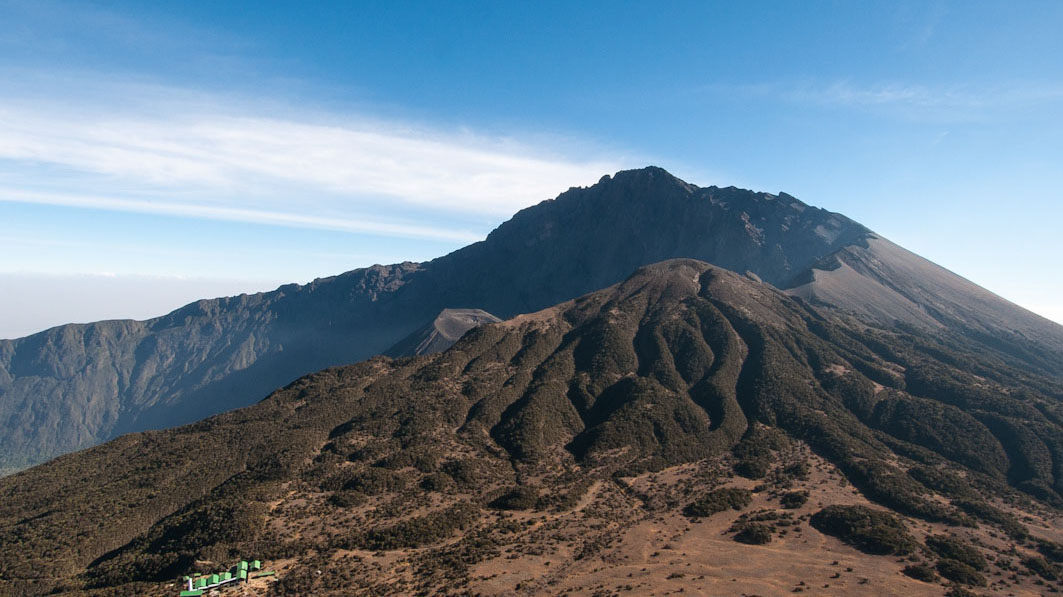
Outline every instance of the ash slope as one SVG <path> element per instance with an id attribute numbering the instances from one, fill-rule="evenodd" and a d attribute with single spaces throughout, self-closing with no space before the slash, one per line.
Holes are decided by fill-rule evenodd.
<path id="1" fill-rule="evenodd" d="M 378 266 L 267 293 L 198 302 L 147 322 L 120 321 L 64 326 L 14 341 L 0 341 L 0 474 L 131 431 L 169 427 L 250 403 L 294 378 L 326 367 L 355 362 L 387 350 L 451 306 L 479 308 L 506 318 L 543 308 L 620 281 L 638 266 L 673 258 L 696 258 L 739 272 L 750 271 L 769 283 L 877 323 L 900 321 L 966 335 L 1011 364 L 1050 374 L 1063 370 L 1063 327 L 1027 312 L 934 265 L 905 269 L 912 254 L 878 251 L 874 234 L 844 216 L 811 207 L 792 197 L 728 188 L 697 188 L 653 167 L 617 173 L 588 188 L 573 189 L 518 213 L 483 241 L 427 263 Z M 832 270 L 834 262 L 868 263 L 848 269 Z"/>
<path id="2" fill-rule="evenodd" d="M 500 319 L 491 314 L 479 309 L 444 309 L 433 321 L 384 352 L 385 355 L 392 357 L 419 356 L 441 352 L 450 347 L 472 328 L 487 323 L 498 323 Z"/>
<path id="3" fill-rule="evenodd" d="M 999 351 L 1013 356 L 1043 372 L 1051 373 L 1061 371 L 1059 325 L 1013 304 L 965 279 L 881 237 L 870 236 L 864 242 L 850 245 L 823 259 L 788 285 L 789 294 L 852 313 L 863 319 L 885 324 L 899 324 L 932 330 L 945 328 L 958 331 Z"/>
<path id="4" fill-rule="evenodd" d="M 0 480 L 0 590 L 30 594 L 89 586 L 134 589 L 134 581 L 164 581 L 188 571 L 196 560 L 225 561 L 246 552 L 292 562 L 285 575 L 310 585 L 277 585 L 278 594 L 349 594 L 353 587 L 371 591 L 414 591 L 469 582 L 468 569 L 492 551 L 471 549 L 504 523 L 485 506 L 522 508 L 529 488 L 554 497 L 542 507 L 569 509 L 595 481 L 719 457 L 733 449 L 756 462 L 773 450 L 764 433 L 778 433 L 807 443 L 869 497 L 897 512 L 936 523 L 975 524 L 971 512 L 993 525 L 1015 525 L 1015 520 L 988 502 L 1019 490 L 1049 503 L 1063 504 L 1063 388 L 1058 380 L 1014 368 L 962 335 L 932 337 L 853 324 L 743 276 L 698 261 L 676 260 L 642 268 L 621 284 L 536 313 L 477 328 L 444 353 L 408 359 L 380 358 L 307 376 L 254 406 L 178 429 L 134 434 Z M 368 554 L 407 550 L 440 557 L 429 567 L 382 568 Z M 337 557 L 346 569 L 335 592 L 313 583 L 315 567 L 336 565 Z M 450 553 L 456 544 L 473 552 Z"/>

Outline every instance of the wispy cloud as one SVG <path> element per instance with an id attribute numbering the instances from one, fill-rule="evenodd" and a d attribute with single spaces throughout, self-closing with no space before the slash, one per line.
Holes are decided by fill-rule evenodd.
<path id="1" fill-rule="evenodd" d="M 950 6 L 944 1 L 937 0 L 912 3 L 896 3 L 894 7 L 896 13 L 894 17 L 899 25 L 902 40 L 899 46 L 902 50 L 923 50 L 936 34 L 941 24 L 945 22 L 950 12 Z"/>
<path id="2" fill-rule="evenodd" d="M 1014 114 L 1025 109 L 1063 101 L 1063 84 L 1019 83 L 1003 86 L 931 86 L 902 83 L 886 83 L 859 85 L 844 80 L 824 85 L 812 85 L 793 88 L 784 93 L 792 101 L 858 109 L 891 110 L 902 116 L 927 117 L 948 120 L 976 120 L 1005 113 Z"/>
<path id="3" fill-rule="evenodd" d="M 260 106 L 235 104 L 188 93 L 183 103 L 181 90 L 151 90 L 140 97 L 124 97 L 122 112 L 61 102 L 0 98 L 0 201 L 18 201 L 340 230 L 365 233 L 467 241 L 478 235 L 422 222 L 410 215 L 415 211 L 494 219 L 555 195 L 560 189 L 588 183 L 623 166 L 623 159 L 604 155 L 577 154 L 577 149 L 549 146 L 545 141 L 521 142 L 511 136 L 483 134 L 460 128 L 445 129 L 347 114 L 293 113 L 270 115 Z M 61 174 L 43 183 L 40 169 Z M 351 217 L 364 213 L 387 214 L 382 218 Z M 33 168 L 38 174 L 21 176 Z"/>
<path id="4" fill-rule="evenodd" d="M 897 116 L 950 121 L 976 120 L 1000 114 L 1021 114 L 1024 109 L 1063 102 L 1063 85 L 1056 83 L 1032 82 L 1017 82 L 1006 85 L 979 86 L 975 85 L 940 85 L 934 86 L 900 81 L 869 83 L 860 83 L 847 80 L 769 82 L 746 85 L 719 85 L 709 87 L 710 92 L 758 98 L 772 98 L 799 105 L 889 113 Z"/>
<path id="5" fill-rule="evenodd" d="M 81 194 L 44 193 L 32 191 L 0 188 L 0 201 L 65 206 L 137 213 L 153 214 L 293 227 L 318 229 L 389 236 L 449 241 L 474 242 L 483 236 L 474 232 L 446 228 L 386 222 L 363 218 L 357 220 L 295 213 L 205 205 L 176 203 L 156 200 L 125 199 Z"/>
<path id="6" fill-rule="evenodd" d="M 830 105 L 859 106 L 906 105 L 919 107 L 969 105 L 978 103 L 977 99 L 969 95 L 959 94 L 952 90 L 932 90 L 918 85 L 884 84 L 869 86 L 859 86 L 846 82 L 835 82 L 825 86 L 808 86 L 791 89 L 785 94 L 789 99 Z"/>

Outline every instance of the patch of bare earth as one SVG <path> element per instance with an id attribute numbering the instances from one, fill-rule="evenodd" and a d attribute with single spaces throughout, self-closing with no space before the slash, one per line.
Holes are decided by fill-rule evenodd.
<path id="1" fill-rule="evenodd" d="M 291 492 L 274 507 L 268 524 L 278 537 L 307 543 L 288 559 L 264 562 L 282 578 L 288 575 L 306 577 L 314 595 L 771 595 L 942 596 L 949 588 L 947 581 L 921 582 L 901 572 L 911 564 L 935 565 L 936 557 L 923 547 L 906 556 L 868 555 L 811 527 L 809 518 L 827 505 L 859 505 L 882 510 L 849 484 L 837 469 L 797 442 L 777 459 L 766 478 L 755 480 L 735 476 L 728 456 L 630 477 L 599 476 L 568 508 L 533 508 L 505 511 L 488 508 L 484 495 L 497 495 L 497 489 L 441 493 L 418 490 L 375 496 L 363 505 L 337 509 L 323 506 L 327 495 Z M 1018 563 L 1037 554 L 1033 542 L 1017 543 L 992 526 L 954 527 L 902 517 L 911 535 L 922 544 L 928 535 L 951 535 L 978 549 L 989 562 L 986 587 L 967 587 L 979 595 L 1030 596 L 1059 593 L 1060 584 L 1040 578 Z M 440 540 L 414 548 L 379 551 L 326 547 L 335 538 L 443 510 L 462 502 L 479 504 L 480 513 L 475 525 Z M 684 515 L 684 508 L 698 498 L 721 487 L 750 490 L 750 504 L 701 518 Z M 1063 526 L 1047 509 L 1013 510 L 1037 537 L 1057 541 L 1063 537 Z M 760 520 L 772 529 L 769 542 L 755 546 L 734 540 L 741 523 Z M 271 578 L 217 592 L 221 595 L 295 595 L 270 589 Z M 784 496 L 807 491 L 808 500 L 797 507 L 785 508 Z M 805 473 L 794 475 L 783 472 L 796 461 L 806 463 Z M 534 478 L 545 493 L 550 483 Z"/>

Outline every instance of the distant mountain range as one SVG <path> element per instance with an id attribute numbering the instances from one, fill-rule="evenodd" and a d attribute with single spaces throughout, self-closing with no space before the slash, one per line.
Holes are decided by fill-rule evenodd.
<path id="1" fill-rule="evenodd" d="M 251 403 L 300 376 L 327 367 L 356 362 L 388 350 L 432 324 L 444 309 L 478 309 L 505 318 L 542 309 L 618 282 L 640 266 L 674 258 L 693 258 L 755 277 L 809 303 L 833 308 L 837 315 L 873 325 L 898 325 L 956 335 L 1009 364 L 1041 374 L 1056 374 L 1063 369 L 1063 326 L 1047 321 L 895 245 L 842 215 L 811 207 L 788 195 L 689 185 L 656 167 L 608 175 L 594 186 L 572 190 L 520 212 L 480 242 L 429 262 L 369 267 L 302 285 L 285 285 L 272 292 L 196 302 L 149 321 L 112 321 L 62 326 L 0 345 L 0 471 L 8 473 L 130 432 L 178 425 Z"/>
<path id="2" fill-rule="evenodd" d="M 1002 301 L 950 306 L 939 296 L 937 309 L 886 327 L 862 318 L 896 313 L 898 299 L 873 304 L 873 313 L 818 306 L 755 279 L 692 259 L 675 259 L 639 268 L 619 284 L 500 322 L 480 324 L 443 352 L 398 359 L 380 357 L 304 377 L 250 407 L 175 429 L 132 434 L 0 479 L 0 594 L 174 595 L 174 578 L 254 556 L 280 572 L 268 595 L 545 594 L 657 594 L 665 590 L 717 594 L 773 594 L 942 595 L 945 584 L 984 586 L 999 596 L 1061 590 L 1059 508 L 1063 503 L 1063 381 L 1058 372 L 1042 373 L 1025 352 L 1009 350 L 1021 341 L 991 327 L 1011 314 L 1036 321 Z M 881 260 L 863 275 L 856 257 L 838 258 L 844 265 L 799 275 L 801 296 L 837 297 L 839 276 L 892 275 L 918 259 L 864 233 L 863 242 L 841 250 Z M 460 319 L 461 327 L 489 317 L 477 312 L 446 312 L 406 343 L 419 348 Z M 535 209 L 576 209 L 612 182 Z M 967 284 L 927 264 L 920 293 L 944 283 Z M 618 174 L 619 181 L 656 182 L 664 174 L 655 170 Z M 691 190 L 690 205 L 717 209 L 710 192 Z M 376 298 L 397 301 L 422 273 Z M 543 217 L 533 229 L 558 232 L 557 219 Z M 800 213 L 845 224 L 841 218 L 806 208 Z M 790 222 L 826 243 L 833 237 Z M 898 296 L 928 296 L 898 285 Z M 780 201 L 738 193 L 753 203 Z"/>

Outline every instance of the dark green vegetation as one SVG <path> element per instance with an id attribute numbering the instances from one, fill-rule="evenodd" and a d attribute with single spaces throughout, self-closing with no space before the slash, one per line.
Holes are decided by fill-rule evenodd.
<path id="1" fill-rule="evenodd" d="M 763 545 L 771 542 L 773 533 L 771 527 L 765 524 L 752 522 L 744 524 L 734 536 L 735 541 L 751 545 Z"/>
<path id="2" fill-rule="evenodd" d="M 1023 559 L 1022 563 L 1025 567 L 1047 580 L 1059 580 L 1061 572 L 1059 568 L 1055 565 L 1049 562 L 1044 558 L 1039 556 L 1035 556 Z"/>
<path id="3" fill-rule="evenodd" d="M 903 572 L 904 574 L 912 578 L 925 582 L 935 582 L 937 578 L 937 574 L 933 566 L 925 564 L 915 564 L 904 567 Z"/>
<path id="4" fill-rule="evenodd" d="M 1000 528 L 1010 537 L 1017 540 L 1025 540 L 1028 536 L 1028 532 L 1025 526 L 1012 515 L 977 499 L 952 500 L 952 504 L 968 515 L 982 522 L 994 525 Z"/>
<path id="5" fill-rule="evenodd" d="M 943 535 L 933 535 L 926 538 L 925 542 L 928 548 L 941 558 L 962 562 L 977 571 L 985 571 L 988 567 L 988 563 L 982 553 L 977 549 L 956 538 Z"/>
<path id="6" fill-rule="evenodd" d="M 987 582 L 985 577 L 975 569 L 967 564 L 959 561 L 945 558 L 938 561 L 936 568 L 938 573 L 943 577 L 951 581 L 963 584 L 975 586 L 985 586 Z"/>
<path id="7" fill-rule="evenodd" d="M 683 511 L 687 516 L 696 517 L 706 517 L 729 509 L 740 510 L 746 507 L 751 503 L 752 495 L 749 490 L 734 488 L 722 488 L 710 492 L 687 506 Z"/>
<path id="8" fill-rule="evenodd" d="M 1044 540 L 1037 540 L 1037 547 L 1038 551 L 1051 561 L 1056 562 L 1063 562 L 1063 545 L 1055 542 Z"/>
<path id="9" fill-rule="evenodd" d="M 732 451 L 737 460 L 734 466 L 735 473 L 751 479 L 761 479 L 766 475 L 774 459 L 774 452 L 784 447 L 787 441 L 784 434 L 775 429 L 767 429 L 760 427 L 753 427 L 734 448 Z"/>
<path id="10" fill-rule="evenodd" d="M 377 495 L 387 492 L 401 490 L 406 484 L 406 480 L 403 476 L 382 468 L 369 467 L 364 470 L 355 474 L 343 484 L 342 490 L 359 492 L 368 495 Z"/>
<path id="11" fill-rule="evenodd" d="M 925 331 L 949 330 L 968 348 L 1000 358 L 1021 376 L 1024 369 L 1055 375 L 1063 368 L 1063 328 L 1019 308 L 877 236 L 846 217 L 808 206 L 789 195 L 690 185 L 655 167 L 618 173 L 589 188 L 573 189 L 513 216 L 485 240 L 430 262 L 377 266 L 259 294 L 195 302 L 162 317 L 142 322 L 112 321 L 59 327 L 21 339 L 0 342 L 0 475 L 128 432 L 173 426 L 249 404 L 299 376 L 328 367 L 356 362 L 378 353 L 409 354 L 429 345 L 438 315 L 447 307 L 480 308 L 503 317 L 538 310 L 618 282 L 640 266 L 672 258 L 695 258 L 757 277 L 817 305 L 829 305 L 885 328 L 900 320 L 917 338 Z M 941 346 L 945 371 L 932 364 L 907 363 L 907 350 L 896 359 L 872 350 L 850 362 L 862 377 L 891 387 L 906 383 L 913 394 L 945 403 L 883 400 L 865 421 L 905 441 L 920 440 L 953 459 L 962 459 L 972 445 L 962 445 L 949 455 L 956 434 L 972 430 L 971 443 L 989 440 L 981 426 L 990 428 L 994 437 L 1014 436 L 1014 444 L 1058 454 L 1059 439 L 1052 435 L 1053 425 L 1017 426 L 1029 414 L 970 393 L 969 379 L 948 375 L 949 366 L 1002 383 L 996 374 L 984 375 L 949 358 L 952 340 Z M 1006 455 L 1018 478 L 1043 478 L 1040 462 L 1017 465 L 1014 453 Z M 998 449 L 986 464 L 995 470 L 1006 465 Z M 884 339 L 882 349 L 890 351 L 903 336 Z M 742 463 L 747 474 L 756 475 L 756 459 Z M 954 407 L 978 419 L 953 419 Z M 1037 385 L 1031 398 L 1054 390 Z M 996 362 L 983 361 L 983 367 L 995 372 Z M 882 359 L 907 368 L 882 367 Z M 1033 480 L 1030 490 L 1047 488 Z"/>
<path id="12" fill-rule="evenodd" d="M 502 510 L 527 510 L 535 508 L 539 501 L 539 496 L 538 491 L 531 487 L 523 486 L 518 486 L 508 491 L 490 503 L 490 507 Z"/>
<path id="13" fill-rule="evenodd" d="M 910 553 L 915 549 L 916 544 L 903 523 L 895 516 L 887 512 L 871 509 L 861 506 L 830 506 L 818 512 L 811 519 L 811 526 L 826 534 L 832 535 L 866 553 L 877 555 L 902 555 Z"/>
<path id="14" fill-rule="evenodd" d="M 342 547 L 376 550 L 392 550 L 417 547 L 438 542 L 449 537 L 459 530 L 467 528 L 478 519 L 478 509 L 469 504 L 461 504 L 455 507 L 403 521 L 393 525 L 378 529 L 374 529 L 354 537 Z"/>
<path id="15" fill-rule="evenodd" d="M 641 269 L 623 283 L 540 313 L 474 329 L 443 354 L 403 359 L 380 358 L 303 377 L 254 406 L 178 429 L 132 435 L 0 480 L 0 592 L 42 593 L 56 588 L 113 587 L 136 581 L 171 579 L 203 560 L 222 560 L 253 552 L 264 558 L 297 558 L 305 571 L 340 550 L 424 549 L 413 573 L 425 583 L 461 583 L 472 564 L 497 552 L 501 539 L 515 531 L 509 508 L 573 509 L 592 482 L 622 490 L 624 476 L 708 458 L 765 463 L 764 485 L 809 476 L 807 462 L 776 463 L 779 452 L 799 439 L 829 461 L 872 500 L 907 515 L 932 521 L 1000 525 L 985 497 L 1031 496 L 1052 504 L 1062 488 L 1058 379 L 1035 374 L 1008 355 L 946 330 L 934 335 L 866 326 L 800 301 L 754 280 L 699 262 L 678 259 Z M 829 505 L 812 517 L 811 526 L 875 554 L 908 554 L 917 546 L 896 516 L 877 509 Z M 277 589 L 305 595 L 318 581 L 297 571 Z M 740 504 L 743 494 L 731 491 L 706 501 L 706 511 Z M 610 542 L 608 537 L 586 541 L 571 557 L 588 558 Z M 289 492 L 306 497 L 285 511 L 270 508 Z M 792 512 L 780 512 L 774 525 L 797 532 Z M 944 442 L 941 425 L 963 435 L 963 441 Z M 320 526 L 286 528 L 297 515 Z M 674 508 L 703 501 L 693 492 Z M 760 541 L 765 533 L 751 530 L 748 539 Z M 949 491 L 956 506 L 938 499 Z M 745 523 L 771 523 L 748 516 Z"/>
<path id="16" fill-rule="evenodd" d="M 762 509 L 742 513 L 726 532 L 734 533 L 733 538 L 736 542 L 754 545 L 763 545 L 771 542 L 773 535 L 777 534 L 781 537 L 785 537 L 791 530 L 797 531 L 800 527 L 800 520 L 795 519 L 793 513 Z"/>
<path id="17" fill-rule="evenodd" d="M 809 495 L 807 491 L 796 491 L 784 493 L 780 500 L 780 505 L 785 508 L 792 509 L 799 508 L 805 504 L 808 500 Z"/>

